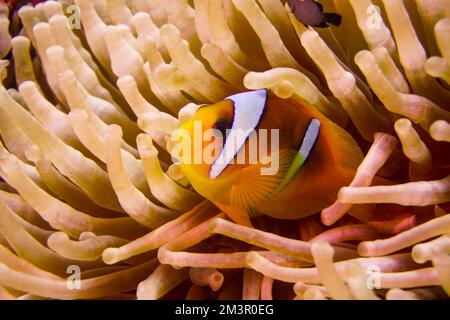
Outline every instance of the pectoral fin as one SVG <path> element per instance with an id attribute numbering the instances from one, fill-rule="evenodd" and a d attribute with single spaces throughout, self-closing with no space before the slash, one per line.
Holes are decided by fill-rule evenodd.
<path id="1" fill-rule="evenodd" d="M 286 174 L 295 156 L 295 151 L 291 150 L 284 150 L 271 156 L 270 159 L 270 167 L 274 170 L 268 170 L 269 165 L 264 165 L 266 159 L 269 164 L 269 157 L 256 164 L 241 170 L 241 177 L 238 182 L 231 187 L 230 194 L 230 205 L 234 208 L 240 208 L 240 210 L 251 216 L 259 206 L 260 206 L 272 196 Z"/>

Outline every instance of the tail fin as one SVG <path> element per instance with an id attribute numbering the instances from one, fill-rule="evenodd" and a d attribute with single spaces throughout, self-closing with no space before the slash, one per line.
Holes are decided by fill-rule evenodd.
<path id="1" fill-rule="evenodd" d="M 341 24 L 342 20 L 342 19 L 341 15 L 333 13 L 324 13 L 324 16 L 327 22 L 333 25 L 338 26 Z"/>

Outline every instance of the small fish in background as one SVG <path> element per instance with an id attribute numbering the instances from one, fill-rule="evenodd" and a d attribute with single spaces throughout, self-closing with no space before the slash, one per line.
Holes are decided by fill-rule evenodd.
<path id="1" fill-rule="evenodd" d="M 329 27 L 329 23 L 338 27 L 341 23 L 342 19 L 341 15 L 334 13 L 324 13 L 322 4 L 321 4 L 316 1 L 312 0 L 288 0 L 288 4 L 294 14 L 299 21 L 305 25 L 308 26 L 323 28 Z"/>
<path id="2" fill-rule="evenodd" d="M 194 189 L 200 194 L 212 202 L 238 224 L 251 226 L 250 218 L 265 214 L 280 219 L 298 219 L 314 214 L 333 203 L 340 188 L 350 183 L 363 157 L 362 153 L 350 134 L 325 117 L 318 110 L 294 97 L 284 100 L 267 90 L 260 90 L 239 93 L 214 104 L 200 107 L 192 119 L 180 127 L 188 133 L 185 137 L 191 150 L 186 150 L 187 159 L 194 159 L 196 154 L 204 153 L 210 149 L 211 141 L 201 141 L 195 148 L 196 123 L 200 125 L 200 134 L 214 128 L 225 139 L 219 140 L 221 145 L 220 155 L 216 155 L 212 163 L 202 161 L 195 163 L 181 160 L 182 170 Z M 268 132 L 274 129 L 279 133 L 277 148 L 272 148 L 272 140 L 265 141 L 258 138 L 255 145 L 251 143 L 250 132 Z M 263 174 L 261 170 L 266 162 L 268 156 L 272 164 L 277 164 L 278 169 L 268 174 Z M 259 150 L 256 162 L 247 161 L 252 150 Z M 259 153 L 261 147 L 268 152 L 267 156 Z M 239 155 L 244 155 L 245 161 L 239 162 Z M 266 143 L 267 149 L 260 143 Z M 240 131 L 240 136 L 235 134 Z"/>
<path id="3" fill-rule="evenodd" d="M 7 2 L 8 7 L 13 10 L 17 10 L 24 5 L 28 4 L 32 4 L 34 6 L 41 2 L 43 2 L 46 0 L 33 0 L 29 1 L 25 0 L 0 0 L 0 4 L 5 2 L 6 4 Z"/>

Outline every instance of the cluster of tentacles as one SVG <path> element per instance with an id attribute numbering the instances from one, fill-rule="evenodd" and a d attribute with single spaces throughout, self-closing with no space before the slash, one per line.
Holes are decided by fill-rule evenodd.
<path id="1" fill-rule="evenodd" d="M 0 173 L 0 298 L 11 299 L 161 299 L 446 299 L 450 294 L 450 89 L 450 5 L 448 0 L 321 0 L 327 11 L 342 14 L 342 26 L 313 30 L 297 21 L 284 0 L 258 0 L 60 0 L 10 10 L 0 3 Z M 294 222 L 263 217 L 253 219 L 254 229 L 237 225 L 192 189 L 177 164 L 170 158 L 170 134 L 193 115 L 199 105 L 217 102 L 233 93 L 266 87 L 283 99 L 296 95 L 351 132 L 366 155 L 350 185 L 341 189 L 335 203 L 318 214 Z M 386 178 L 388 185 L 373 185 L 378 177 Z"/>

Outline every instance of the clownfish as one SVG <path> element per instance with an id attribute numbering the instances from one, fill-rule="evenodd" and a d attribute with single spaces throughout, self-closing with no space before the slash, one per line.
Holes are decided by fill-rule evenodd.
<path id="1" fill-rule="evenodd" d="M 288 0 L 288 4 L 297 19 L 302 23 L 307 26 L 323 28 L 329 27 L 329 23 L 338 27 L 341 23 L 342 18 L 341 15 L 334 13 L 324 13 L 322 4 L 318 3 L 317 1 L 311 0 Z"/>
<path id="2" fill-rule="evenodd" d="M 215 104 L 201 106 L 190 120 L 183 124 L 179 129 L 182 133 L 177 138 L 183 146 L 180 157 L 181 169 L 193 188 L 201 195 L 212 202 L 235 222 L 244 225 L 251 226 L 250 218 L 260 215 L 266 215 L 281 219 L 298 219 L 318 212 L 335 201 L 339 189 L 350 183 L 363 156 L 357 144 L 350 134 L 320 113 L 317 109 L 294 97 L 283 100 L 266 89 L 235 94 Z"/>

